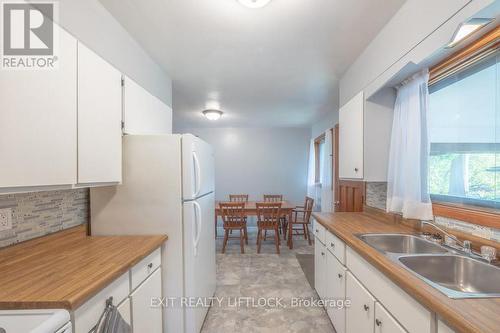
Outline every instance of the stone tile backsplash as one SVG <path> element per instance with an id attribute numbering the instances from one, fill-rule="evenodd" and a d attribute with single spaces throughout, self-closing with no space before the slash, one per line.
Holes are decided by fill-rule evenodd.
<path id="1" fill-rule="evenodd" d="M 479 237 L 500 242 L 500 229 L 497 229 L 485 227 L 468 222 L 439 216 L 436 216 L 436 223 L 450 229 L 453 229 Z M 386 209 L 387 183 L 385 182 L 366 182 L 366 205 L 372 207 L 384 210 Z"/>
<path id="2" fill-rule="evenodd" d="M 7 208 L 12 209 L 12 229 L 4 231 L 0 231 L 0 247 L 3 247 L 52 233 L 88 222 L 89 189 L 76 189 L 74 190 L 64 190 L 40 192 L 0 195 L 0 209 Z"/>

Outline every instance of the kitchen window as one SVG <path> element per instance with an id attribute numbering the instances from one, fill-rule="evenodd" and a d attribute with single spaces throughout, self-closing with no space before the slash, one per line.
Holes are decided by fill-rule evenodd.
<path id="1" fill-rule="evenodd" d="M 431 83 L 429 89 L 428 129 L 430 146 L 427 186 L 433 202 L 442 202 L 500 210 L 500 52 L 497 47 L 479 55 L 472 61 L 454 68 L 452 72 Z"/>

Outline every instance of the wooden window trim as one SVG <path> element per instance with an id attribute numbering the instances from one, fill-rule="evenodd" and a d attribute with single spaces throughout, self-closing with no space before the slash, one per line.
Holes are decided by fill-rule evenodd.
<path id="1" fill-rule="evenodd" d="M 500 47 L 500 25 L 487 33 L 476 41 L 470 44 L 434 66 L 430 70 L 429 86 L 453 74 L 472 63 L 481 59 L 495 51 Z M 451 218 L 468 222 L 487 227 L 500 229 L 500 212 L 477 206 L 444 202 L 435 202 L 433 205 L 433 215 Z"/>
<path id="2" fill-rule="evenodd" d="M 318 184 L 321 182 L 320 175 L 320 167 L 321 169 L 320 162 L 320 146 L 321 142 L 325 140 L 325 135 L 324 133 L 314 139 L 314 144 L 315 164 L 315 183 Z"/>

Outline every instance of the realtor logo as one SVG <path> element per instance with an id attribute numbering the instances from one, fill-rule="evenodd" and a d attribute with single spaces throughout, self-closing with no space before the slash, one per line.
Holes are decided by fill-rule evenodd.
<path id="1" fill-rule="evenodd" d="M 55 38 L 54 33 L 54 25 L 55 3 L 46 2 L 5 1 L 1 3 L 2 31 L 2 60 L 1 65 L 2 69 L 50 69 L 54 68 L 57 61 L 54 51 Z"/>

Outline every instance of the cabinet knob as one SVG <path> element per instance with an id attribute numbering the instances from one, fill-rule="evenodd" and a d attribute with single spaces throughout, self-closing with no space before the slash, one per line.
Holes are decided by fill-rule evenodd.
<path id="1" fill-rule="evenodd" d="M 344 275 L 339 273 L 338 276 L 341 280 L 343 276 Z"/>
<path id="2" fill-rule="evenodd" d="M 324 256 L 326 254 L 323 252 L 321 252 L 321 255 Z"/>
<path id="3" fill-rule="evenodd" d="M 335 246 L 335 245 L 332 241 L 330 245 L 333 249 Z"/>
<path id="4" fill-rule="evenodd" d="M 151 270 L 153 266 L 153 263 L 149 263 L 147 266 L 148 270 Z"/>
<path id="5" fill-rule="evenodd" d="M 358 168 L 354 168 L 354 171 L 357 172 L 360 170 Z"/>
<path id="6" fill-rule="evenodd" d="M 315 232 L 318 233 L 320 231 L 317 229 L 315 229 Z"/>
<path id="7" fill-rule="evenodd" d="M 365 304 L 363 307 L 365 311 L 368 311 L 369 310 L 369 306 Z"/>
<path id="8" fill-rule="evenodd" d="M 381 326 L 382 325 L 382 321 L 378 319 L 376 319 L 375 322 L 377 326 Z"/>

